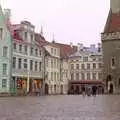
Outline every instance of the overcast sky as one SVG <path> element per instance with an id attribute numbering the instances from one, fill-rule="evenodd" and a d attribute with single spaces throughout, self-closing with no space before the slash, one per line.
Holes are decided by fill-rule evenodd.
<path id="1" fill-rule="evenodd" d="M 72 42 L 75 44 L 80 43 L 84 43 L 84 45 L 88 46 L 91 44 L 100 42 L 100 33 L 103 31 L 107 16 L 108 16 L 109 6 L 109 1 L 111 0 L 0 0 L 3 9 L 4 8 L 10 8 L 12 11 L 12 22 L 14 23 L 18 23 L 22 20 L 27 20 L 29 21 L 36 26 L 36 31 L 39 32 L 41 28 L 42 25 L 43 27 L 44 34 L 47 40 L 50 41 L 52 40 L 52 34 L 54 34 L 56 42 L 68 43 Z"/>

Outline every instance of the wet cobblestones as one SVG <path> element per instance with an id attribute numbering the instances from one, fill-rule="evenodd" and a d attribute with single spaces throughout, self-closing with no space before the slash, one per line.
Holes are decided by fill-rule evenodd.
<path id="1" fill-rule="evenodd" d="M 30 97 L 7 97 L 1 97 L 0 100 L 0 120 L 120 120 L 120 96 L 118 95 L 109 95 L 111 96 L 106 95 L 93 97 L 86 97 L 70 95 L 71 96 L 63 96 L 60 95 L 56 96 L 50 96 Z"/>

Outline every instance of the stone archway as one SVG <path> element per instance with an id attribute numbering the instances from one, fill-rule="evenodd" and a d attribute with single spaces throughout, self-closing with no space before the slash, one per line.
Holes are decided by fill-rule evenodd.
<path id="1" fill-rule="evenodd" d="M 48 95 L 48 90 L 49 88 L 47 82 L 45 85 L 45 95 Z"/>
<path id="2" fill-rule="evenodd" d="M 63 94 L 63 85 L 61 85 L 60 88 L 60 94 Z"/>

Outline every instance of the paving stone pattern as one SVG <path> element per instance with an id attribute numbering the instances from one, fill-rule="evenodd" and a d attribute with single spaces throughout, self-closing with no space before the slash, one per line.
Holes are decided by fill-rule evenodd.
<path id="1" fill-rule="evenodd" d="M 102 95 L 94 97 L 87 97 L 71 95 L 67 95 L 61 96 L 63 95 L 60 95 L 56 96 L 48 96 L 28 97 L 0 97 L 0 120 L 120 120 L 120 95 Z"/>

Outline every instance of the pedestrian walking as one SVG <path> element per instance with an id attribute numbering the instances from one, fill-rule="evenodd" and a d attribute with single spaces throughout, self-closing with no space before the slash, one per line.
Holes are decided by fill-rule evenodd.
<path id="1" fill-rule="evenodd" d="M 98 87 L 94 86 L 92 88 L 92 95 L 95 96 L 96 96 L 97 88 Z"/>
<path id="2" fill-rule="evenodd" d="M 85 86 L 83 86 L 82 89 L 82 95 L 85 96 Z"/>

